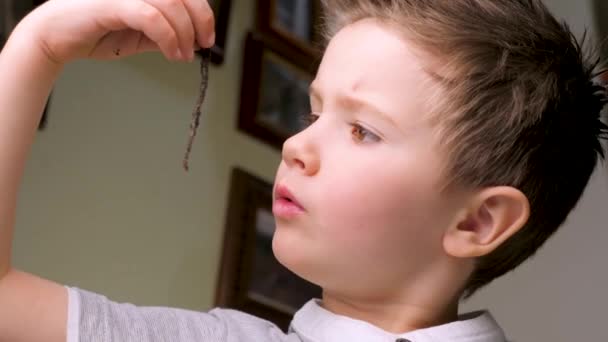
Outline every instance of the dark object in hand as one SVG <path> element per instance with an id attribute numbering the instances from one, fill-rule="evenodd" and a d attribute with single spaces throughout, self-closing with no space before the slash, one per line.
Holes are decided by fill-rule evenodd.
<path id="1" fill-rule="evenodd" d="M 192 114 L 192 120 L 190 126 L 190 134 L 186 152 L 183 162 L 184 171 L 189 171 L 189 159 L 193 144 L 200 121 L 201 113 L 201 108 L 205 98 L 208 82 L 209 61 L 211 56 L 211 49 L 204 49 L 200 51 L 201 58 L 200 69 L 201 79 L 199 91 L 199 96 Z"/>

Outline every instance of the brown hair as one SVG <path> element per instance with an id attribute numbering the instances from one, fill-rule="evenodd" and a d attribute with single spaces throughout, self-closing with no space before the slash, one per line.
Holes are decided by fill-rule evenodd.
<path id="1" fill-rule="evenodd" d="M 531 208 L 530 218 L 523 228 L 489 255 L 478 258 L 475 270 L 465 287 L 464 296 L 468 297 L 481 287 L 516 267 L 532 255 L 562 224 L 579 199 L 597 163 L 598 156 L 604 156 L 601 138 L 608 138 L 608 128 L 600 121 L 600 113 L 606 100 L 606 89 L 598 83 L 596 69 L 599 63 L 588 59 L 567 25 L 556 20 L 539 0 L 324 0 L 326 20 L 325 35 L 329 39 L 341 28 L 358 20 L 371 18 L 390 25 L 404 34 L 406 39 L 432 57 L 440 69 L 431 66 L 429 72 L 436 81 L 441 93 L 437 114 L 444 149 L 448 158 L 446 172 L 449 184 L 475 189 L 503 185 L 515 187 L 527 195 Z"/>

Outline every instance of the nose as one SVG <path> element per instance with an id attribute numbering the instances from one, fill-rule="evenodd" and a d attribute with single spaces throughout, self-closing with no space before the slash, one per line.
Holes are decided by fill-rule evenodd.
<path id="1" fill-rule="evenodd" d="M 282 159 L 289 168 L 297 168 L 299 171 L 308 176 L 312 176 L 318 172 L 320 167 L 320 158 L 317 144 L 312 139 L 307 132 L 310 129 L 305 129 L 305 130 L 287 139 L 283 145 L 282 154 Z"/>

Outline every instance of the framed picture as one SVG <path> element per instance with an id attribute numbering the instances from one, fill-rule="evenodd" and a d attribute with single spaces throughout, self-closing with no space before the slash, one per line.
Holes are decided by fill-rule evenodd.
<path id="1" fill-rule="evenodd" d="M 226 50 L 226 44 L 228 32 L 229 19 L 231 10 L 231 6 L 232 0 L 208 0 L 214 13 L 215 19 L 216 40 L 214 45 L 211 49 L 211 62 L 218 65 L 222 64 L 225 58 Z"/>
<path id="2" fill-rule="evenodd" d="M 320 33 L 321 19 L 321 5 L 320 0 L 258 0 L 257 21 L 257 29 L 271 39 L 276 39 L 300 49 L 309 53 L 319 54 Z"/>
<path id="3" fill-rule="evenodd" d="M 301 121 L 302 115 L 310 113 L 309 87 L 314 77 L 318 62 L 314 57 L 264 39 L 260 34 L 250 33 L 247 37 L 246 41 L 241 91 L 241 101 L 239 113 L 238 126 L 240 130 L 273 146 L 280 150 L 284 141 L 302 128 Z"/>
<path id="4" fill-rule="evenodd" d="M 24 16 L 28 14 L 32 10 L 44 2 L 46 0 L 0 0 L 0 49 L 3 48 L 6 41 L 14 28 Z M 44 110 L 39 126 L 39 131 L 46 127 L 48 118 L 47 114 L 48 110 L 48 102 Z"/>
<path id="5" fill-rule="evenodd" d="M 312 298 L 320 298 L 321 294 L 320 288 L 298 277 L 283 266 L 275 258 L 272 251 L 272 237 L 275 229 L 274 220 L 271 210 L 272 200 L 272 185 L 238 168 L 233 170 L 231 183 L 223 250 L 215 306 L 234 308 L 257 316 L 273 322 L 286 331 L 296 311 Z"/>

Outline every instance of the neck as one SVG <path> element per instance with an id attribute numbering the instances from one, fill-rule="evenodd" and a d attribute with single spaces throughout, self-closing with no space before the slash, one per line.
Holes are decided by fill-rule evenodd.
<path id="1" fill-rule="evenodd" d="M 368 300 L 354 299 L 324 290 L 323 295 L 322 306 L 327 310 L 335 314 L 367 322 L 381 329 L 391 333 L 400 334 L 416 330 L 444 324 L 457 320 L 458 316 L 458 299 L 449 302 L 442 305 L 425 306 L 420 303 L 408 303 L 407 301 L 374 299 Z"/>

